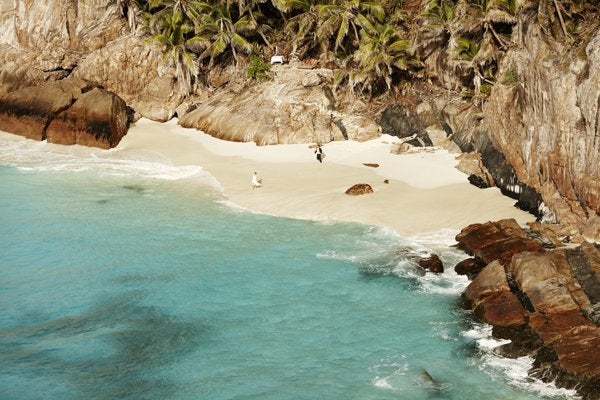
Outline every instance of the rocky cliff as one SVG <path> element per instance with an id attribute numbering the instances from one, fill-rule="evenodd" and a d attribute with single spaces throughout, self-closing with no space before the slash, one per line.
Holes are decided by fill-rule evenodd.
<path id="1" fill-rule="evenodd" d="M 470 263 L 484 266 L 480 271 L 470 274 L 475 277 L 463 294 L 466 306 L 474 311 L 475 316 L 493 326 L 493 335 L 498 338 L 510 339 L 511 343 L 495 350 L 508 358 L 529 355 L 535 358 L 534 366 L 529 373 L 546 381 L 554 382 L 560 387 L 575 388 L 584 399 L 597 399 L 600 394 L 600 361 L 596 351 L 600 345 L 600 247 L 587 243 L 575 248 L 545 250 L 538 237 L 533 238 L 512 220 L 506 220 L 493 223 L 477 224 L 467 227 L 456 237 L 460 248 L 473 256 Z M 464 272 L 464 262 L 457 266 L 457 272 Z"/>
<path id="2" fill-rule="evenodd" d="M 499 74 L 500 80 L 493 88 L 489 99 L 484 108 L 483 126 L 495 148 L 501 153 L 514 170 L 516 180 L 534 189 L 539 194 L 555 220 L 565 226 L 576 227 L 592 238 L 600 239 L 600 30 L 596 32 L 591 41 L 579 52 L 551 39 L 541 31 L 541 26 L 524 17 L 519 22 L 513 33 L 514 46 L 503 60 Z"/>
<path id="3" fill-rule="evenodd" d="M 112 0 L 58 0 L 50 2 L 34 2 L 19 0 L 8 0 L 0 3 L 0 59 L 2 66 L 0 73 L 0 96 L 18 89 L 38 85 L 44 82 L 58 80 L 73 75 L 110 90 L 123 99 L 142 116 L 156 120 L 165 121 L 171 118 L 182 99 L 176 83 L 174 71 L 166 67 L 159 72 L 163 57 L 161 51 L 133 34 L 128 22 L 126 5 Z"/>

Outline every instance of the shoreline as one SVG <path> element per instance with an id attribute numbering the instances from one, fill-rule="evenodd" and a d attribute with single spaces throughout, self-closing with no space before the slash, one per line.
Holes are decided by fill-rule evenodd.
<path id="1" fill-rule="evenodd" d="M 200 131 L 181 127 L 173 120 L 164 124 L 143 119 L 130 127 L 129 132 L 113 150 L 124 157 L 156 157 L 175 166 L 195 165 L 201 167 L 219 182 L 225 199 L 236 206 L 251 211 L 282 217 L 307 220 L 353 222 L 390 228 L 402 236 L 418 236 L 449 229 L 457 231 L 471 224 L 513 217 L 521 226 L 535 220 L 534 216 L 514 207 L 514 200 L 501 194 L 498 188 L 479 189 L 469 183 L 466 175 L 454 168 L 457 162 L 454 155 L 445 150 L 425 151 L 398 155 L 390 153 L 391 145 L 399 139 L 388 136 L 365 142 L 331 142 L 323 146 L 326 157 L 321 165 L 316 159 L 313 148 L 306 144 L 259 146 L 252 142 L 229 142 L 217 139 Z M 374 193 L 358 196 L 345 195 L 345 190 L 357 183 L 367 183 L 373 187 Z M 264 186 L 254 189 L 250 181 L 255 170 L 263 181 Z M 363 163 L 377 163 L 378 169 L 363 165 Z"/>

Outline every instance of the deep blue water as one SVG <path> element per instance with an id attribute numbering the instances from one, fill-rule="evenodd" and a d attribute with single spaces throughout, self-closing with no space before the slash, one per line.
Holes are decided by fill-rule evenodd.
<path id="1" fill-rule="evenodd" d="M 0 136 L 0 399 L 515 399 L 568 398 L 524 377 L 527 361 L 502 360 L 486 350 L 492 342 L 485 327 L 474 325 L 459 303 L 460 292 L 467 282 L 454 274 L 451 267 L 465 256 L 449 246 L 452 232 L 418 238 L 402 238 L 387 230 L 354 224 L 301 221 L 242 212 L 225 204 L 209 178 L 198 169 L 120 160 L 108 153 L 58 149 L 54 146 Z M 413 262 L 416 256 L 430 252 L 439 253 L 448 269 L 443 275 L 422 275 Z"/>

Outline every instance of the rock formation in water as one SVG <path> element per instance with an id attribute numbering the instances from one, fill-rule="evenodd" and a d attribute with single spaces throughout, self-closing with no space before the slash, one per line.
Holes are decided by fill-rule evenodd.
<path id="1" fill-rule="evenodd" d="M 405 11 L 414 12 L 426 29 L 417 29 L 411 51 L 422 68 L 413 80 L 380 98 L 351 97 L 348 91 L 336 91 L 336 75 L 348 66 L 329 61 L 326 50 L 314 48 L 322 59 L 304 63 L 296 60 L 272 67 L 269 80 L 253 81 L 245 76 L 243 56 L 240 69 L 213 63 L 193 83 L 190 95 L 180 87 L 178 70 L 164 60 L 162 49 L 149 43 L 135 28 L 135 2 L 106 0 L 56 0 L 51 2 L 12 0 L 0 1 L 0 129 L 32 138 L 56 143 L 89 145 L 107 148 L 115 146 L 127 131 L 129 106 L 134 112 L 133 119 L 143 117 L 163 122 L 177 115 L 183 126 L 197 128 L 222 139 L 266 144 L 325 142 L 336 140 L 367 140 L 385 133 L 400 139 L 393 152 L 405 151 L 413 146 L 442 146 L 462 153 L 460 167 L 478 187 L 496 186 L 544 222 L 533 224 L 527 233 L 510 220 L 467 227 L 457 238 L 462 248 L 474 256 L 456 265 L 456 271 L 475 279 L 463 295 L 476 315 L 494 326 L 494 335 L 511 339 L 513 343 L 500 349 L 506 355 L 534 354 L 536 375 L 566 387 L 576 387 L 585 398 L 598 398 L 600 367 L 592 349 L 600 348 L 598 328 L 600 309 L 598 248 L 586 242 L 578 248 L 550 249 L 564 242 L 600 241 L 600 32 L 596 21 L 574 46 L 560 16 L 567 10 L 574 21 L 582 11 L 560 9 L 562 2 L 519 2 L 518 10 L 493 9 L 481 19 L 481 7 L 464 0 L 451 1 L 457 23 L 420 20 L 421 8 L 436 2 L 407 2 Z M 285 56 L 309 44 L 295 43 Z M 477 48 L 472 40 L 483 35 L 483 48 Z M 359 188 L 358 193 L 373 192 L 369 185 Z"/>
<path id="2" fill-rule="evenodd" d="M 565 248 L 546 250 L 538 240 L 532 238 L 513 220 L 505 220 L 494 223 L 475 224 L 463 229 L 456 238 L 460 248 L 472 255 L 478 264 L 485 265 L 478 273 L 472 274 L 473 280 L 463 293 L 467 308 L 472 309 L 477 317 L 493 326 L 493 335 L 498 338 L 510 339 L 511 343 L 500 348 L 496 352 L 509 357 L 531 355 L 535 358 L 534 366 L 528 373 L 545 381 L 554 381 L 559 387 L 574 388 L 585 399 L 597 399 L 600 394 L 600 360 L 596 351 L 600 346 L 600 252 L 600 246 L 586 243 L 576 248 Z M 456 272 L 464 271 L 464 266 L 457 265 Z"/>

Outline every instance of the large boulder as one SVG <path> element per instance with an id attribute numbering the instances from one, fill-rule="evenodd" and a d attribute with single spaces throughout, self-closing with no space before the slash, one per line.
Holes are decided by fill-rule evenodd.
<path id="1" fill-rule="evenodd" d="M 67 145 L 77 144 L 108 149 L 117 145 L 123 136 L 127 133 L 128 125 L 127 107 L 124 101 L 114 94 L 101 89 L 96 88 L 88 92 L 83 93 L 71 107 L 57 115 L 50 123 L 47 129 L 46 135 L 48 142 Z"/>
<path id="2" fill-rule="evenodd" d="M 485 265 L 497 259 L 501 264 L 505 265 L 509 263 L 513 255 L 525 251 L 537 251 L 542 250 L 542 245 L 538 242 L 529 238 L 525 232 L 513 218 L 496 222 L 487 222 L 483 224 L 472 224 L 462 230 L 456 237 L 458 243 L 458 247 L 482 261 Z"/>
<path id="3" fill-rule="evenodd" d="M 31 139 L 40 140 L 46 140 L 46 127 L 54 116 L 70 107 L 77 98 L 85 91 L 91 88 L 90 83 L 79 79 L 67 79 L 65 80 L 46 83 L 39 86 L 25 88 L 10 93 L 0 98 L 0 130 L 24 136 Z"/>
<path id="4" fill-rule="evenodd" d="M 332 80 L 332 71 L 328 69 L 305 70 L 289 65 L 273 66 L 273 79 L 265 82 L 257 82 L 247 85 L 241 82 L 233 82 L 206 101 L 198 104 L 195 109 L 179 118 L 179 123 L 185 127 L 199 129 L 215 137 L 227 140 L 243 142 L 253 141 L 259 145 L 298 143 L 325 143 L 336 140 L 352 139 L 361 141 L 375 138 L 380 135 L 379 129 L 375 122 L 350 109 L 335 98 L 328 83 Z M 319 85 L 303 86 L 303 80 L 309 75 L 317 74 L 322 78 Z"/>

